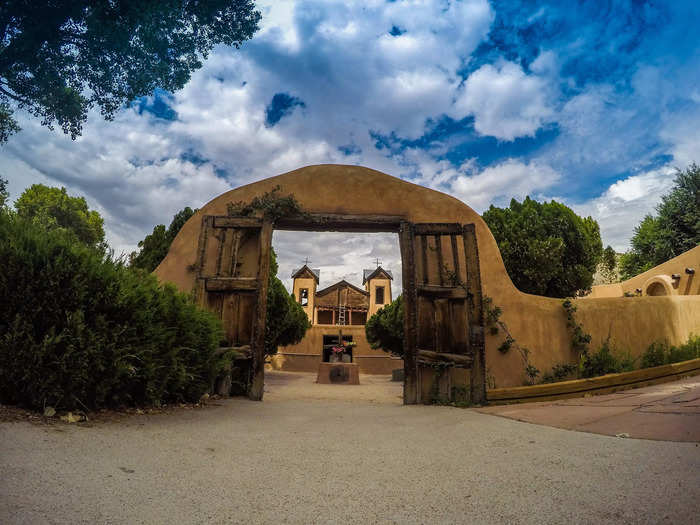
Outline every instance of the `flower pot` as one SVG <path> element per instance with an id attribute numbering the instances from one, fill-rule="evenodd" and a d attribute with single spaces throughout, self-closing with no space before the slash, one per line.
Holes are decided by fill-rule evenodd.
<path id="1" fill-rule="evenodd" d="M 351 363 L 351 356 L 348 354 L 343 354 L 342 357 L 342 362 L 345 363 Z"/>

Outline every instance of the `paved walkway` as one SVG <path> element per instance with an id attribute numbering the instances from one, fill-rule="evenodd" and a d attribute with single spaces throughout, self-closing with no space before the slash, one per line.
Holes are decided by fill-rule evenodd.
<path id="1" fill-rule="evenodd" d="M 502 416 L 516 420 L 561 428 L 614 436 L 661 440 L 700 442 L 700 377 L 696 376 L 670 383 L 605 395 L 556 401 L 487 407 L 478 410 L 483 413 Z"/>
<path id="2" fill-rule="evenodd" d="M 394 394 L 357 401 L 363 387 L 335 385 L 318 399 L 289 397 L 307 377 L 269 375 L 265 401 L 258 403 L 239 398 L 220 401 L 201 409 L 178 411 L 168 414 L 130 416 L 114 422 L 45 425 L 22 422 L 0 422 L 0 523 L 484 523 L 491 524 L 664 523 L 696 523 L 700 507 L 700 448 L 694 443 L 624 439 L 530 424 L 454 407 L 400 406 Z M 369 390 L 382 386 L 369 380 L 363 382 Z"/>

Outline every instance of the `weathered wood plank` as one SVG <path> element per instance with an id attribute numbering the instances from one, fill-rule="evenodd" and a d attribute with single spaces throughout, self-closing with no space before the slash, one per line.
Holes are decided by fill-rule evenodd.
<path id="1" fill-rule="evenodd" d="M 213 216 L 213 228 L 261 228 L 264 219 L 256 217 L 230 216 Z"/>
<path id="2" fill-rule="evenodd" d="M 417 303 L 415 257 L 413 227 L 411 223 L 405 222 L 401 224 L 399 237 L 402 260 L 402 276 L 404 311 L 404 404 L 415 404 L 419 402 L 419 389 L 417 378 L 416 351 L 417 347 Z"/>
<path id="3" fill-rule="evenodd" d="M 219 235 L 215 236 L 219 241 L 216 265 L 216 277 L 221 276 L 222 261 L 225 248 L 226 244 L 227 233 L 227 229 L 223 229 Z"/>
<path id="4" fill-rule="evenodd" d="M 258 290 L 258 281 L 256 278 L 234 277 L 210 277 L 205 279 L 206 284 L 205 287 L 206 291 L 211 292 L 252 292 Z"/>
<path id="5" fill-rule="evenodd" d="M 265 347 L 265 329 L 267 310 L 267 294 L 269 279 L 271 248 L 273 225 L 271 221 L 265 220 L 259 233 L 259 256 L 257 277 L 258 283 L 258 289 L 253 329 L 251 376 L 249 386 L 248 397 L 253 400 L 263 400 Z"/>
<path id="6" fill-rule="evenodd" d="M 478 247 L 474 223 L 463 225 L 462 231 L 465 256 L 466 278 L 467 291 L 469 295 L 469 338 L 470 352 L 474 357 L 474 363 L 472 367 L 470 385 L 472 402 L 476 404 L 484 404 L 486 400 L 485 343 L 483 304 Z"/>
<path id="7" fill-rule="evenodd" d="M 417 285 L 417 295 L 422 296 L 439 298 L 458 299 L 466 299 L 468 296 L 467 291 L 461 287 L 457 287 L 433 285 Z"/>
<path id="8" fill-rule="evenodd" d="M 470 368 L 474 361 L 474 356 L 469 354 L 456 354 L 440 352 L 435 352 L 430 350 L 418 349 L 417 352 L 417 362 L 425 364 L 433 364 L 441 362 L 450 363 L 457 367 Z"/>
<path id="9" fill-rule="evenodd" d="M 453 256 L 453 264 L 454 276 L 456 280 L 461 280 L 461 276 L 459 258 L 458 248 L 457 241 L 457 236 L 453 234 L 450 236 L 451 244 L 451 248 Z"/>
<path id="10" fill-rule="evenodd" d="M 440 235 L 435 235 L 434 240 L 436 247 L 438 263 L 438 268 L 439 284 L 444 287 L 445 281 L 445 268 L 443 255 L 442 248 L 442 239 Z"/>
<path id="11" fill-rule="evenodd" d="M 424 284 L 429 284 L 428 254 L 428 244 L 426 236 L 420 236 L 420 242 L 421 246 L 420 248 L 421 252 L 422 282 Z"/>
<path id="12" fill-rule="evenodd" d="M 231 243 L 231 252 L 230 265 L 228 271 L 228 276 L 234 277 L 237 275 L 237 271 L 239 250 L 241 240 L 242 232 L 240 229 L 233 229 L 233 237 Z"/>
<path id="13" fill-rule="evenodd" d="M 444 235 L 461 234 L 462 230 L 461 225 L 453 223 L 417 223 L 415 226 L 415 234 L 420 236 L 427 235 Z"/>
<path id="14" fill-rule="evenodd" d="M 372 233 L 370 232 L 399 232 L 404 217 L 392 215 L 362 215 L 340 214 L 309 213 L 295 217 L 286 217 L 278 219 L 273 226 L 278 230 L 309 231 L 335 231 Z"/>

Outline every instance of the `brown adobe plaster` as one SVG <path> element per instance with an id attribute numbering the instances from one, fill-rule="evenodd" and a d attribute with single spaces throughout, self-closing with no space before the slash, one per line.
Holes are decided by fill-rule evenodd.
<path id="1" fill-rule="evenodd" d="M 163 281 L 170 281 L 186 293 L 193 289 L 195 274 L 187 268 L 194 264 L 202 215 L 226 215 L 228 202 L 247 202 L 279 185 L 283 194 L 293 194 L 305 211 L 314 213 L 400 215 L 413 222 L 474 223 L 478 245 L 483 293 L 493 299 L 493 304 L 502 308 L 502 317 L 517 342 L 531 351 L 530 362 L 544 372 L 554 365 L 575 360 L 560 300 L 525 294 L 515 288 L 506 271 L 494 237 L 480 215 L 458 199 L 440 192 L 413 184 L 369 168 L 343 165 L 316 165 L 306 167 L 237 188 L 215 198 L 200 209 L 182 228 L 172 244 L 169 253 L 154 273 Z M 587 299 L 585 306 L 579 301 L 584 327 L 598 341 L 610 334 L 613 343 L 617 337 L 624 343 L 636 344 L 635 348 L 628 348 L 635 354 L 641 353 L 653 339 L 665 339 L 676 345 L 693 330 L 700 333 L 700 320 L 688 313 L 690 307 L 695 312 L 700 310 L 700 297 L 692 304 L 667 303 L 678 298 L 649 297 L 650 303 L 631 309 L 627 298 Z M 504 355 L 496 350 L 505 336 L 499 335 L 486 337 L 486 358 L 487 372 L 499 387 L 522 385 L 525 378 L 523 362 L 518 352 L 513 350 Z M 610 316 L 628 310 L 635 315 L 621 315 L 629 322 L 617 329 L 612 328 Z M 659 319 L 659 312 L 668 312 L 678 322 Z M 638 326 L 644 331 L 644 341 L 633 339 Z"/>

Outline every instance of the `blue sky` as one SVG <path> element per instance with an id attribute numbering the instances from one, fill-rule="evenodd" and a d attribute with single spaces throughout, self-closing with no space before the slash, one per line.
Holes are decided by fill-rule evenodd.
<path id="1" fill-rule="evenodd" d="M 480 212 L 491 204 L 506 205 L 512 197 L 555 198 L 600 221 L 604 242 L 624 251 L 638 221 L 652 210 L 672 183 L 674 169 L 700 160 L 700 41 L 697 37 L 700 3 L 695 1 L 604 1 L 556 2 L 467 0 L 447 2 L 333 2 L 281 1 L 258 4 L 263 16 L 261 30 L 239 50 L 218 47 L 184 89 L 174 94 L 159 91 L 123 110 L 113 122 L 104 122 L 95 111 L 77 142 L 24 117 L 22 132 L 0 151 L 0 171 L 9 181 L 13 198 L 34 181 L 66 186 L 71 193 L 82 194 L 105 216 L 109 240 L 118 252 L 131 250 L 156 223 L 168 223 L 174 213 L 186 205 L 198 206 L 229 188 L 310 164 L 329 162 L 365 165 L 456 196 Z M 399 256 L 393 238 L 347 239 L 330 243 L 293 234 L 275 235 L 284 274 L 308 254 L 328 279 L 357 277 L 376 255 L 397 269 Z"/>

